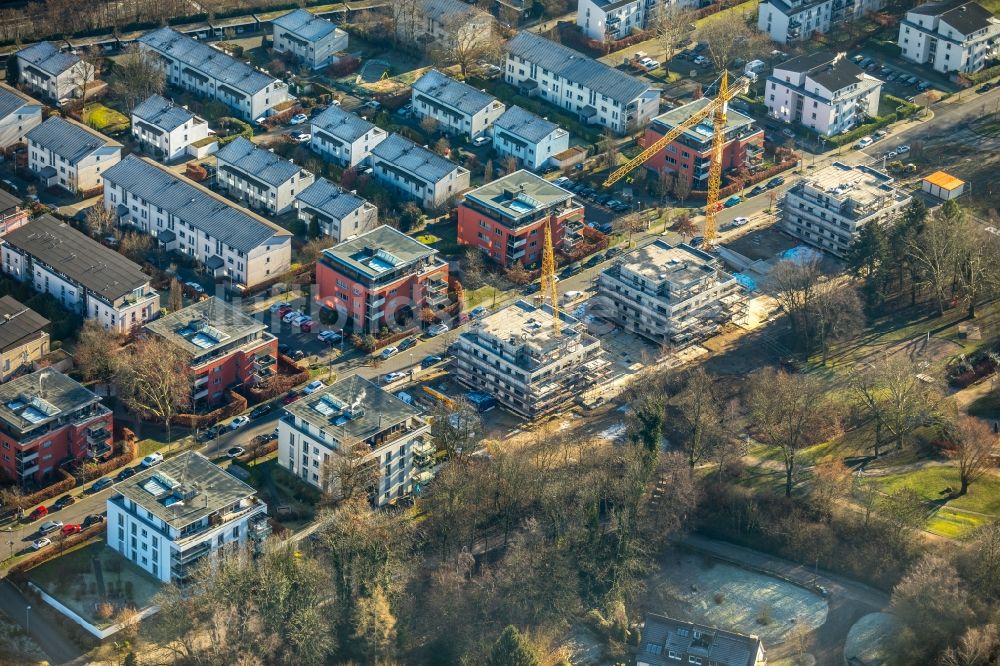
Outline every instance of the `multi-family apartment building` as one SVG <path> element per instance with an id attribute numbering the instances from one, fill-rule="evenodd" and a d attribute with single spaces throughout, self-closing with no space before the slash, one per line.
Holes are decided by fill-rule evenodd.
<path id="1" fill-rule="evenodd" d="M 213 463 L 199 452 L 187 451 L 141 471 L 130 478 L 117 483 L 107 501 L 107 545 L 162 582 L 182 585 L 190 581 L 194 567 L 200 563 L 248 549 L 257 552 L 270 532 L 265 503 L 256 497 L 256 490 Z"/>
<path id="2" fill-rule="evenodd" d="M 11 194 L 5 190 L 0 189 L 0 236 L 3 236 L 12 231 L 28 223 L 29 220 L 28 211 L 22 207 L 22 199 Z"/>
<path id="3" fill-rule="evenodd" d="M 49 353 L 49 335 L 46 329 L 50 323 L 47 319 L 10 296 L 0 297 L 0 382 L 4 382 L 15 376 L 31 370 L 33 363 Z"/>
<path id="4" fill-rule="evenodd" d="M 133 109 L 131 121 L 131 130 L 134 140 L 145 150 L 158 159 L 170 161 L 188 154 L 188 146 L 209 137 L 209 127 L 205 120 L 197 116 L 185 108 L 174 104 L 160 95 L 153 94 Z"/>
<path id="5" fill-rule="evenodd" d="M 768 34 L 772 40 L 781 43 L 795 43 L 810 39 L 815 34 L 826 34 L 838 26 L 855 21 L 884 7 L 886 0 L 763 0 L 758 9 L 758 29 Z"/>
<path id="6" fill-rule="evenodd" d="M 388 133 L 367 120 L 336 105 L 332 105 L 311 120 L 311 133 L 310 146 L 312 150 L 344 166 L 353 167 L 369 157 L 373 148 L 388 137 Z"/>
<path id="7" fill-rule="evenodd" d="M 578 116 L 581 122 L 603 126 L 621 134 L 646 125 L 659 110 L 660 93 L 647 83 L 582 54 L 570 48 L 546 39 L 530 31 L 521 31 L 507 43 L 504 76 L 506 82 L 517 87 L 524 94 L 539 97 Z"/>
<path id="8" fill-rule="evenodd" d="M 216 184 L 229 196 L 255 210 L 263 210 L 271 215 L 279 215 L 292 210 L 296 195 L 312 184 L 315 178 L 314 174 L 266 149 L 260 147 L 244 137 L 239 137 L 217 151 L 217 169 Z"/>
<path id="9" fill-rule="evenodd" d="M 583 323 L 563 312 L 559 312 L 559 324 L 557 332 L 552 309 L 548 304 L 539 306 L 520 300 L 484 318 L 476 320 L 458 336 L 451 349 L 455 362 L 456 378 L 470 388 L 490 394 L 502 405 L 511 411 L 527 418 L 533 418 L 568 406 L 576 396 L 607 376 L 611 366 L 602 351 L 600 341 L 588 333 Z"/>
<path id="10" fill-rule="evenodd" d="M 192 384 L 191 398 L 197 408 L 217 404 L 224 399 L 228 390 L 241 385 L 253 386 L 276 373 L 278 339 L 268 331 L 266 325 L 243 313 L 237 308 L 216 297 L 210 297 L 164 316 L 146 325 L 145 331 L 162 338 L 190 356 L 190 372 Z"/>
<path id="11" fill-rule="evenodd" d="M 68 224 L 46 214 L 5 235 L 0 246 L 4 272 L 20 281 L 30 283 L 36 291 L 51 294 L 65 307 L 95 321 L 108 330 L 123 334 L 128 333 L 158 316 L 160 304 L 159 295 L 150 285 L 150 279 L 137 264 L 73 228 Z"/>
<path id="12" fill-rule="evenodd" d="M 506 267 L 518 262 L 525 266 L 536 264 L 541 260 L 545 225 L 550 227 L 554 247 L 569 253 L 582 239 L 581 231 L 584 223 L 584 207 L 573 199 L 572 193 L 526 170 L 519 170 L 466 193 L 458 208 L 457 237 L 459 243 L 480 249 L 496 263 Z"/>
<path id="13" fill-rule="evenodd" d="M 421 416 L 418 410 L 364 378 L 353 374 L 287 406 L 278 424 L 278 460 L 280 465 L 305 482 L 335 497 L 341 497 L 348 492 L 365 491 L 374 505 L 383 506 L 413 493 L 429 473 L 427 461 L 434 451 L 429 422 Z M 341 482 L 341 470 L 346 466 L 370 469 L 374 483 L 364 489 L 346 489 Z M 369 476 L 357 471 L 356 477 Z"/>
<path id="14" fill-rule="evenodd" d="M 17 144 L 24 142 L 27 132 L 42 123 L 42 105 L 37 101 L 25 95 L 18 90 L 6 84 L 0 83 L 0 149 L 5 149 Z"/>
<path id="15" fill-rule="evenodd" d="M 931 65 L 935 70 L 947 74 L 954 72 L 972 73 L 981 70 L 989 60 L 996 58 L 1000 50 L 1000 21 L 978 3 L 959 0 L 923 3 L 907 11 L 904 20 L 900 22 L 898 42 L 903 57 L 914 62 Z"/>
<path id="16" fill-rule="evenodd" d="M 25 134 L 28 144 L 28 166 L 46 187 L 57 186 L 74 194 L 87 193 L 102 186 L 102 174 L 121 159 L 121 144 L 73 120 L 54 115 Z"/>
<path id="17" fill-rule="evenodd" d="M 707 190 L 714 130 L 710 115 L 696 126 L 689 128 L 646 162 L 645 167 L 658 173 L 665 170 L 674 174 L 676 178 L 685 180 L 695 192 Z M 722 160 L 723 172 L 760 162 L 763 158 L 764 131 L 754 124 L 753 119 L 730 108 L 727 114 Z M 708 105 L 709 99 L 702 98 L 671 110 L 659 116 L 647 127 L 643 140 L 643 145 L 649 146 Z"/>
<path id="18" fill-rule="evenodd" d="M 781 207 L 782 228 L 789 233 L 838 257 L 845 256 L 853 242 L 859 237 L 862 228 L 869 224 L 885 224 L 901 214 L 911 200 L 910 195 L 893 186 L 893 178 L 887 174 L 867 166 L 851 166 L 838 162 L 834 163 L 802 178 L 787 191 Z"/>
<path id="19" fill-rule="evenodd" d="M 47 368 L 12 379 L 0 386 L 0 465 L 7 478 L 13 479 L 24 489 L 52 478 L 59 467 L 66 464 L 107 457 L 112 451 L 113 416 L 111 411 L 102 404 L 99 397 L 68 376 Z"/>
<path id="20" fill-rule="evenodd" d="M 162 166 L 150 160 L 130 155 L 105 174 L 104 206 L 117 215 L 119 225 L 129 225 L 154 236 L 161 247 L 182 253 L 198 261 L 211 276 L 228 278 L 238 288 L 250 288 L 287 271 L 291 263 L 291 234 L 262 217 L 191 181 L 184 179 Z"/>
<path id="21" fill-rule="evenodd" d="M 431 118 L 437 122 L 440 130 L 446 133 L 464 135 L 471 139 L 484 135 L 492 124 L 504 113 L 506 106 L 492 95 L 450 77 L 432 68 L 413 84 L 411 95 L 413 114 L 420 118 Z"/>
<path id="22" fill-rule="evenodd" d="M 599 274 L 597 285 L 603 315 L 625 328 L 660 345 L 685 345 L 705 337 L 733 319 L 745 302 L 741 286 L 733 276 L 723 271 L 712 255 L 685 244 L 673 246 L 662 240 L 658 240 L 627 254 Z"/>
<path id="23" fill-rule="evenodd" d="M 394 325 L 409 314 L 418 313 L 424 308 L 439 309 L 447 303 L 448 264 L 437 256 L 439 252 L 389 226 L 380 227 L 325 250 L 316 265 L 317 298 L 322 305 L 346 320 L 346 325 L 356 332 L 373 333 L 388 325 Z"/>
<path id="24" fill-rule="evenodd" d="M 494 40 L 495 20 L 491 15 L 475 6 L 458 0 L 418 0 L 413 17 L 405 16 L 397 30 L 401 31 L 404 39 L 426 47 L 448 49 L 459 43 L 467 48 L 475 45 L 480 41 Z"/>
<path id="25" fill-rule="evenodd" d="M 30 89 L 34 93 L 60 104 L 80 95 L 82 86 L 87 79 L 94 79 L 93 66 L 85 63 L 76 55 L 62 51 L 49 41 L 34 43 L 16 52 L 18 71 L 18 82 Z"/>
<path id="26" fill-rule="evenodd" d="M 882 81 L 869 75 L 846 57 L 846 53 L 834 54 L 823 50 L 814 53 L 793 58 L 776 65 L 767 80 L 765 95 L 765 103 L 772 118 L 808 127 L 825 136 L 831 136 L 848 131 L 869 118 L 877 117 Z"/>
<path id="27" fill-rule="evenodd" d="M 345 240 L 374 229 L 378 222 L 377 207 L 355 193 L 346 191 L 324 178 L 320 178 L 296 196 L 295 205 L 298 218 L 308 226 L 315 220 L 318 224 L 322 234 L 331 238 L 334 243 L 339 243 Z"/>
<path id="28" fill-rule="evenodd" d="M 296 9 L 273 20 L 273 48 L 280 53 L 289 53 L 298 57 L 304 64 L 313 69 L 319 69 L 337 61 L 337 53 L 346 51 L 349 39 L 348 33 L 339 28 L 330 21 L 315 15 L 304 9 Z"/>
<path id="29" fill-rule="evenodd" d="M 568 149 L 569 145 L 569 132 L 558 125 L 518 106 L 511 106 L 497 119 L 492 128 L 493 146 L 498 155 L 514 157 L 527 169 L 538 170 L 548 165 L 550 159 Z"/>
<path id="30" fill-rule="evenodd" d="M 652 28 L 659 12 L 667 4 L 669 0 L 577 0 L 577 24 L 588 38 L 602 42 L 622 39 L 635 32 Z M 701 4 L 698 0 L 686 0 L 678 3 L 681 7 L 695 7 Z"/>
<path id="31" fill-rule="evenodd" d="M 468 170 L 398 134 L 392 134 L 372 149 L 371 158 L 375 179 L 380 183 L 394 189 L 405 198 L 412 199 L 427 209 L 437 209 L 442 207 L 452 198 L 468 189 L 470 182 L 470 174 Z"/>
<path id="32" fill-rule="evenodd" d="M 220 102 L 232 108 L 234 115 L 245 120 L 252 120 L 269 115 L 276 106 L 290 99 L 288 88 L 285 83 L 214 47 L 180 33 L 167 26 L 145 34 L 136 41 L 142 48 L 160 55 L 167 82 L 192 92 Z"/>
<path id="33" fill-rule="evenodd" d="M 688 666 L 766 666 L 767 658 L 763 644 L 758 636 L 740 634 L 700 624 L 678 620 L 660 614 L 646 613 L 641 642 L 633 651 L 636 666 L 672 666 L 682 664 Z"/>

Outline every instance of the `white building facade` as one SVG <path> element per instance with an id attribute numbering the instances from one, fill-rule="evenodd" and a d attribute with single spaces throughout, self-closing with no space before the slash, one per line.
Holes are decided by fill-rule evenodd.
<path id="1" fill-rule="evenodd" d="M 122 145 L 75 121 L 53 116 L 27 133 L 29 168 L 47 187 L 58 186 L 74 194 L 89 192 L 102 186 L 102 173 L 121 160 Z"/>
<path id="2" fill-rule="evenodd" d="M 272 215 L 280 215 L 293 209 L 296 195 L 312 184 L 315 178 L 314 174 L 257 145 L 242 136 L 221 148 L 216 154 L 218 167 L 216 182 L 228 195 L 253 209 L 263 210 Z"/>
<path id="3" fill-rule="evenodd" d="M 537 170 L 547 166 L 551 158 L 569 148 L 570 133 L 558 125 L 517 106 L 511 106 L 492 126 L 493 148 L 499 155 L 516 157 L 526 169 Z"/>
<path id="4" fill-rule="evenodd" d="M 800 42 L 809 39 L 815 34 L 827 34 L 837 26 L 855 21 L 872 12 L 878 11 L 884 7 L 886 0 L 763 0 L 758 8 L 758 29 L 768 34 L 773 41 L 783 44 Z"/>
<path id="5" fill-rule="evenodd" d="M 435 69 L 431 69 L 413 84 L 411 96 L 413 112 L 419 118 L 431 118 L 437 122 L 439 129 L 447 133 L 464 135 L 471 139 L 484 135 L 492 124 L 503 114 L 506 108 L 497 98 L 462 82 L 457 81 Z"/>
<path id="6" fill-rule="evenodd" d="M 78 56 L 62 51 L 50 42 L 38 42 L 22 49 L 16 53 L 19 83 L 27 87 L 37 94 L 61 104 L 80 95 L 82 84 L 88 79 L 93 80 L 94 76 L 93 67 L 83 62 Z"/>
<path id="7" fill-rule="evenodd" d="M 298 218 L 308 226 L 315 220 L 318 224 L 323 235 L 331 238 L 335 244 L 371 230 L 378 225 L 377 207 L 355 193 L 346 191 L 323 178 L 319 178 L 296 197 L 295 206 Z"/>
<path id="8" fill-rule="evenodd" d="M 427 210 L 438 209 L 470 187 L 470 174 L 468 170 L 397 134 L 392 134 L 372 150 L 371 159 L 375 177 L 378 182 L 395 189 L 403 196 L 415 200 Z"/>
<path id="9" fill-rule="evenodd" d="M 17 144 L 24 142 L 27 132 L 42 123 L 42 105 L 19 91 L 5 84 L 0 83 L 0 148 L 5 149 Z"/>
<path id="10" fill-rule="evenodd" d="M 185 155 L 190 145 L 209 137 L 209 128 L 206 122 L 186 109 L 178 106 L 159 95 L 152 95 L 137 106 L 132 112 L 131 125 L 132 136 L 146 150 L 164 161 L 174 160 Z"/>
<path id="11" fill-rule="evenodd" d="M 336 105 L 332 105 L 311 120 L 311 131 L 310 148 L 322 156 L 330 159 L 343 166 L 353 167 L 359 164 L 370 156 L 372 149 L 388 137 L 388 133 L 370 122 L 353 113 L 346 111 Z"/>
<path id="12" fill-rule="evenodd" d="M 273 48 L 280 53 L 290 53 L 301 59 L 303 63 L 313 69 L 320 69 L 337 61 L 336 53 L 348 50 L 349 34 L 326 19 L 319 17 L 304 9 L 297 9 L 272 21 L 273 31 Z"/>
<path id="13" fill-rule="evenodd" d="M 898 42 L 903 57 L 917 63 L 930 65 L 934 70 L 946 74 L 954 72 L 972 73 L 981 70 L 990 59 L 996 58 L 1000 49 L 1000 21 L 976 2 L 954 2 L 932 2 L 917 6 L 906 13 L 904 20 L 900 22 Z"/>
<path id="14" fill-rule="evenodd" d="M 651 29 L 657 14 L 666 4 L 676 4 L 681 7 L 699 7 L 697 0 L 674 1 L 664 0 L 578 0 L 576 23 L 588 38 L 602 42 L 624 39 L 634 32 Z"/>

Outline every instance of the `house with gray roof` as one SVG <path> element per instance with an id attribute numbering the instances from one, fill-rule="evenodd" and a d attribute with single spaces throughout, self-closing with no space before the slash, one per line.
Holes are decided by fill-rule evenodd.
<path id="1" fill-rule="evenodd" d="M 493 39 L 496 23 L 492 15 L 473 5 L 457 0 L 418 0 L 416 9 L 417 21 L 402 21 L 397 29 L 407 32 L 399 36 L 403 39 L 430 48 L 451 48 L 456 42 L 471 46 L 478 42 Z"/>
<path id="2" fill-rule="evenodd" d="M 159 315 L 159 295 L 150 285 L 151 279 L 131 260 L 78 231 L 66 223 L 46 214 L 5 235 L 0 246 L 2 257 L 3 272 L 20 281 L 31 284 L 36 291 L 50 294 L 65 307 L 95 321 L 111 332 L 127 334 Z"/>
<path id="3" fill-rule="evenodd" d="M 208 137 L 209 133 L 208 124 L 186 108 L 174 104 L 160 95 L 154 94 L 135 107 L 132 113 L 131 124 L 132 136 L 144 149 L 163 161 L 168 162 L 184 156 L 188 151 L 189 146 Z"/>
<path id="4" fill-rule="evenodd" d="M 229 196 L 255 210 L 263 210 L 272 215 L 280 215 L 293 209 L 296 195 L 314 182 L 314 174 L 242 137 L 238 137 L 217 151 L 218 168 L 216 182 Z"/>
<path id="5" fill-rule="evenodd" d="M 431 118 L 436 121 L 442 131 L 452 134 L 463 134 L 471 139 L 484 135 L 492 124 L 503 114 L 506 108 L 496 97 L 450 77 L 435 69 L 430 69 L 413 84 L 411 96 L 413 112 L 419 118 Z"/>
<path id="6" fill-rule="evenodd" d="M 291 234 L 286 230 L 200 185 L 182 177 L 149 159 L 130 155 L 105 174 L 104 206 L 116 215 L 119 225 L 134 227 L 155 237 L 160 246 L 183 254 L 197 261 L 209 275 L 229 278 L 237 288 L 248 288 L 289 270 L 291 259 Z"/>
<path id="7" fill-rule="evenodd" d="M 338 243 L 373 229 L 378 224 L 377 207 L 354 192 L 348 192 L 324 178 L 320 178 L 296 196 L 295 205 L 299 219 L 308 226 L 314 221 L 318 223 L 321 233 Z"/>
<path id="8" fill-rule="evenodd" d="M 811 39 L 816 34 L 826 34 L 882 9 L 886 4 L 885 0 L 855 0 L 851 3 L 840 0 L 762 0 L 758 8 L 758 29 L 768 35 L 772 41 L 783 43 L 797 43 Z"/>
<path id="9" fill-rule="evenodd" d="M 274 107 L 290 99 L 288 88 L 285 83 L 245 62 L 234 57 L 216 47 L 194 39 L 165 26 L 145 34 L 136 41 L 141 48 L 158 54 L 168 83 L 225 104 L 234 110 L 234 115 L 245 120 L 254 120 L 271 114 Z"/>
<path id="10" fill-rule="evenodd" d="M 81 192 L 85 193 L 101 187 L 103 172 L 121 160 L 121 144 L 74 120 L 52 115 L 44 122 L 27 132 L 29 167 L 46 187 L 58 186 L 74 194 Z"/>
<path id="11" fill-rule="evenodd" d="M 352 167 L 367 159 L 373 148 L 388 137 L 388 133 L 367 120 L 353 113 L 343 110 L 339 105 L 331 105 L 311 120 L 311 131 L 310 148 L 324 157 L 332 160 L 343 166 Z"/>
<path id="12" fill-rule="evenodd" d="M 437 209 L 442 207 L 452 198 L 467 190 L 470 185 L 470 174 L 468 170 L 425 148 L 400 135 L 394 133 L 373 148 L 371 158 L 375 178 L 381 183 L 394 189 L 405 197 L 415 200 L 426 209 Z"/>
<path id="13" fill-rule="evenodd" d="M 0 382 L 5 382 L 19 374 L 31 371 L 32 364 L 48 353 L 50 340 L 48 331 L 49 320 L 10 296 L 0 296 Z"/>
<path id="14" fill-rule="evenodd" d="M 348 34 L 328 20 L 315 15 L 306 9 L 296 9 L 273 20 L 273 48 L 280 53 L 290 53 L 301 59 L 303 63 L 313 69 L 320 69 L 338 60 L 336 53 L 345 51 L 348 47 Z"/>
<path id="15" fill-rule="evenodd" d="M 535 170 L 545 167 L 551 158 L 569 148 L 569 132 L 558 125 L 518 106 L 511 106 L 492 126 L 493 149 L 502 156 L 510 156 L 518 159 L 525 168 Z"/>
<path id="16" fill-rule="evenodd" d="M 955 72 L 972 73 L 983 69 L 986 63 L 1000 54 L 1000 20 L 978 3 L 964 0 L 944 0 L 921 4 L 908 11 L 899 26 L 898 44 L 903 57 L 913 62 L 930 64 L 935 70 L 945 74 Z"/>
<path id="17" fill-rule="evenodd" d="M 529 31 L 522 31 L 507 43 L 504 76 L 506 82 L 517 87 L 523 94 L 538 97 L 578 116 L 582 122 L 606 127 L 620 134 L 645 126 L 658 112 L 660 93 L 646 82 Z"/>
<path id="18" fill-rule="evenodd" d="M 42 105 L 37 101 L 29 97 L 20 91 L 4 83 L 0 83 L 0 149 L 5 149 L 17 144 L 24 142 L 27 132 L 42 123 Z"/>
<path id="19" fill-rule="evenodd" d="M 83 62 L 78 56 L 62 51 L 50 42 L 45 41 L 32 44 L 16 52 L 18 71 L 18 83 L 27 87 L 34 93 L 60 104 L 80 95 L 82 85 L 87 78 L 93 79 L 93 67 Z"/>
<path id="20" fill-rule="evenodd" d="M 766 666 L 767 659 L 763 644 L 758 636 L 740 634 L 690 622 L 683 621 L 653 613 L 646 613 L 640 645 L 633 649 L 636 666 L 672 666 L 677 663 L 690 666 Z"/>

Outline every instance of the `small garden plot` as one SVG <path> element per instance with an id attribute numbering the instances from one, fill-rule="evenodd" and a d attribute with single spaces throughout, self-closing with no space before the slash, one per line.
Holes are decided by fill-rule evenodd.
<path id="1" fill-rule="evenodd" d="M 114 133 L 128 130 L 130 126 L 130 121 L 126 116 L 118 111 L 99 103 L 93 103 L 87 105 L 83 113 L 84 123 L 90 127 L 104 133 Z"/>
<path id="2" fill-rule="evenodd" d="M 826 623 L 828 603 L 816 594 L 791 583 L 716 560 L 686 553 L 678 553 L 666 559 L 659 574 L 650 580 L 650 598 L 646 605 L 649 610 L 739 633 L 759 635 L 766 645 L 784 642 L 795 627 L 803 627 L 811 631 Z"/>

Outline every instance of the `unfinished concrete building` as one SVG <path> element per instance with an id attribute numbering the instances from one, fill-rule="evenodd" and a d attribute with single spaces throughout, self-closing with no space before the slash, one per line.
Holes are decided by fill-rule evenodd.
<path id="1" fill-rule="evenodd" d="M 553 312 L 548 305 L 536 306 L 521 300 L 473 324 L 452 346 L 459 381 L 473 389 L 488 393 L 509 410 L 530 419 L 570 406 L 574 397 L 595 384 L 606 380 L 612 368 L 605 357 L 598 339 L 588 334 L 582 322 L 564 313 L 559 313 L 559 332 L 555 330 Z"/>
<path id="2" fill-rule="evenodd" d="M 597 283 L 602 311 L 596 313 L 613 320 L 625 328 L 658 344 L 684 346 L 710 335 L 723 324 L 745 315 L 746 301 L 743 288 L 733 276 L 722 270 L 713 256 L 685 244 L 673 246 L 662 240 L 658 241 L 625 255 L 599 275 Z"/>

